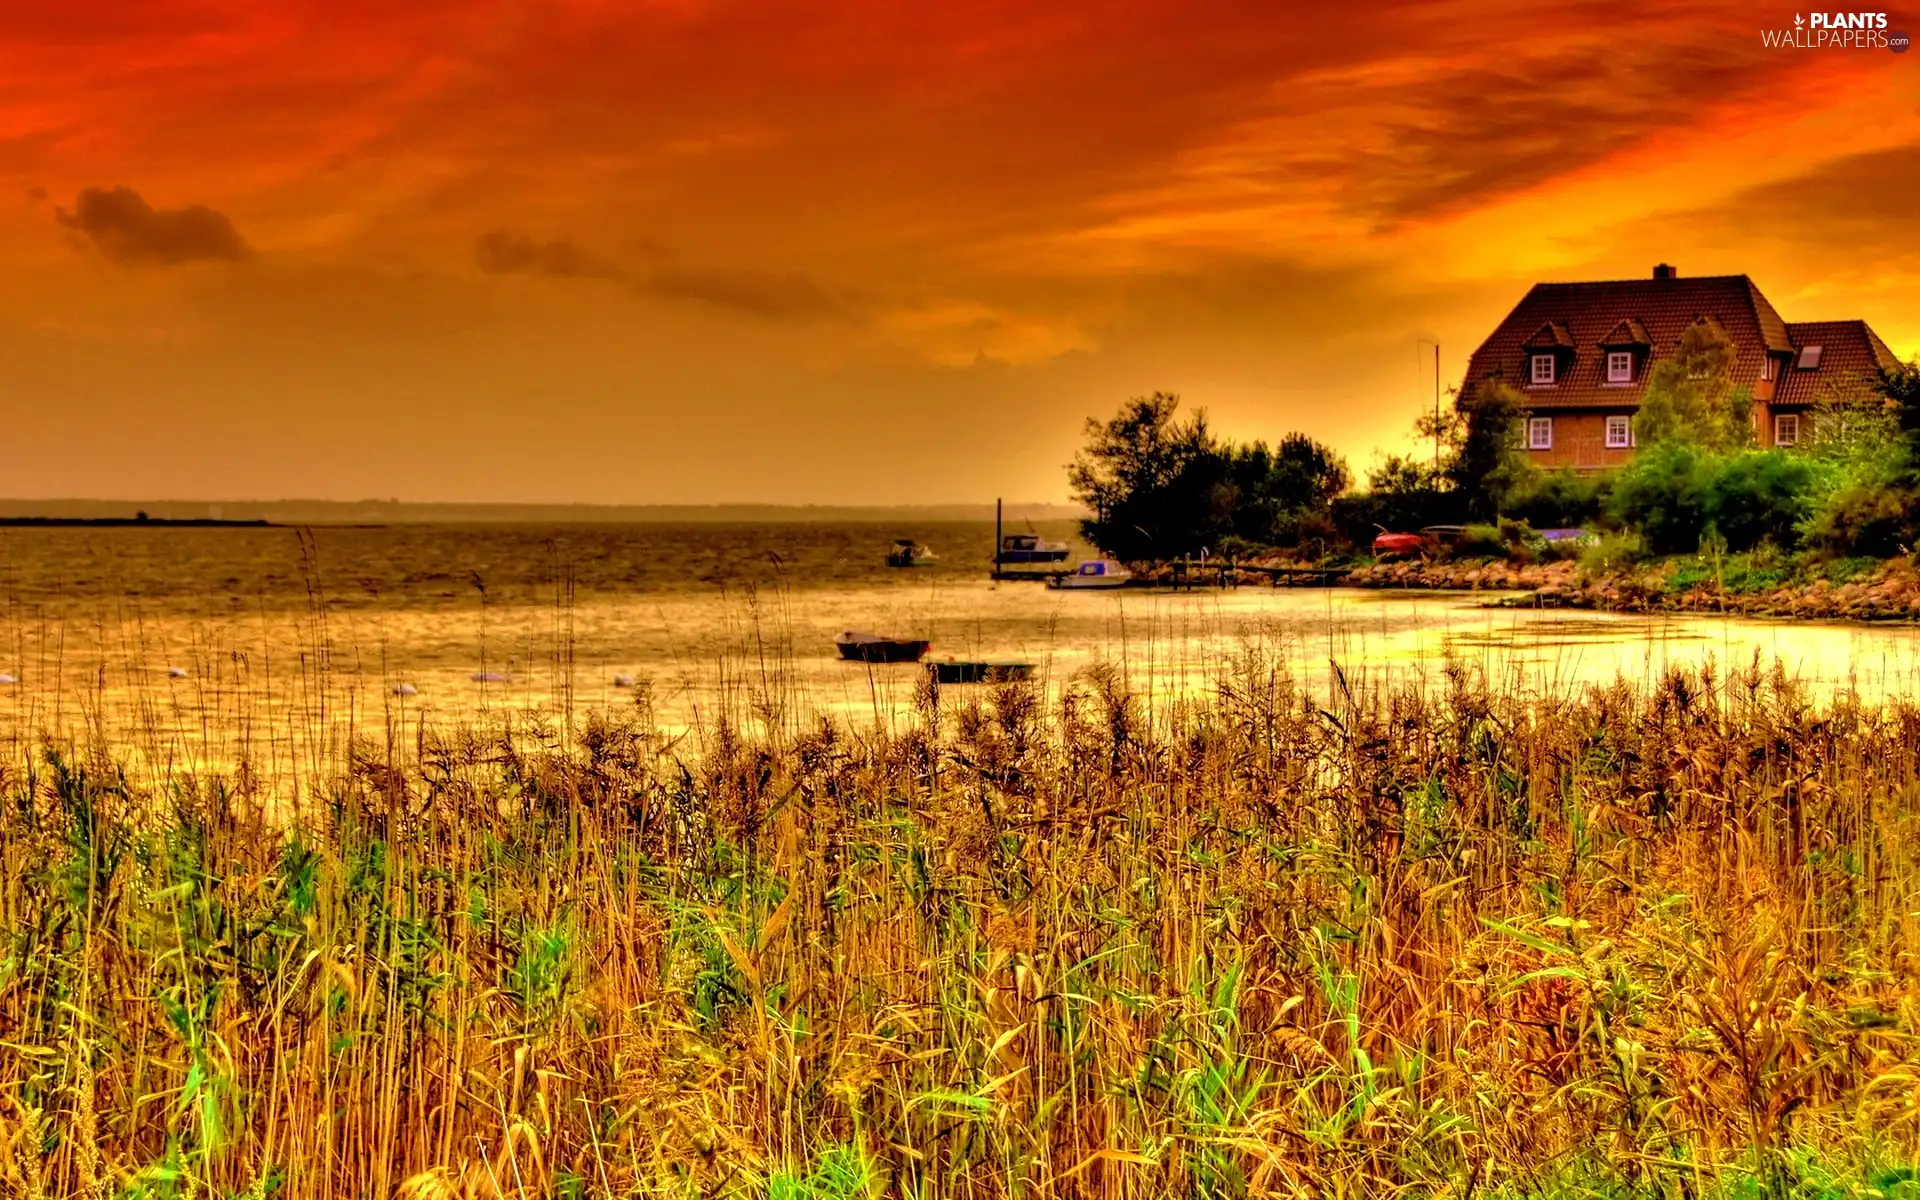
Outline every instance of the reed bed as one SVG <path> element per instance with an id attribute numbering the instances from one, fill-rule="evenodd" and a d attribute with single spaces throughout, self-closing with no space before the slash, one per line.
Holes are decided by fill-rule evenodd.
<path id="1" fill-rule="evenodd" d="M 923 689 L 910 718 L 867 726 L 740 718 L 691 739 L 662 736 L 639 706 L 543 725 L 356 743 L 303 780 L 291 811 L 258 769 L 144 780 L 103 745 L 47 743 L 0 768 L 0 1195 L 23 1197 L 963 1197 L 1895 1196 L 1912 1193 L 1919 1125 L 1920 708 L 1812 701 L 1776 671 L 1680 672 L 1655 682 L 1526 694 L 1456 665 L 1428 683 L 1307 689 L 1251 648 L 1198 700 L 1150 707 L 1105 671 L 1065 688 Z"/>

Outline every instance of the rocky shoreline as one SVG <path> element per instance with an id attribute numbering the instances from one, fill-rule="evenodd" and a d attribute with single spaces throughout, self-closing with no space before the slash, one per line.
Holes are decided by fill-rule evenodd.
<path id="1" fill-rule="evenodd" d="M 1788 581 L 1769 587 L 1729 589 L 1710 579 L 1684 585 L 1676 585 L 1674 564 L 1588 577 L 1573 562 L 1521 565 L 1499 562 L 1413 562 L 1373 564 L 1354 569 L 1342 581 L 1346 586 L 1446 590 L 1490 590 L 1528 593 L 1503 600 L 1508 605 L 1630 612 L 1683 612 L 1825 620 L 1876 621 L 1920 619 L 1920 573 L 1906 560 L 1893 560 L 1845 581 L 1817 578 Z"/>

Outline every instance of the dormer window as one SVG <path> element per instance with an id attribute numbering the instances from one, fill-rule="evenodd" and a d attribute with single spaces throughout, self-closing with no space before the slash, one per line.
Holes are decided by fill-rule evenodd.
<path id="1" fill-rule="evenodd" d="M 1529 370 L 1528 377 L 1529 386 L 1537 387 L 1554 385 L 1563 369 L 1570 367 L 1574 359 L 1574 341 L 1564 322 L 1550 321 L 1541 326 L 1520 348 L 1528 357 Z"/>
<path id="2" fill-rule="evenodd" d="M 1642 323 L 1636 318 L 1627 318 L 1620 321 L 1607 336 L 1598 343 L 1605 353 L 1606 383 L 1615 386 L 1633 383 L 1637 364 L 1644 362 L 1653 345 Z"/>

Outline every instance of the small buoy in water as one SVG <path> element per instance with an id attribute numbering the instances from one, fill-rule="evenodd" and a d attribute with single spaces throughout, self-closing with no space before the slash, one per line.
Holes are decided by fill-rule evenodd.
<path id="1" fill-rule="evenodd" d="M 470 677 L 474 682 L 485 683 L 503 683 L 510 682 L 510 676 L 504 673 L 490 672 L 476 672 Z"/>
<path id="2" fill-rule="evenodd" d="M 402 682 L 392 686 L 391 691 L 393 695 L 404 697 L 411 697 L 420 694 L 414 684 Z"/>
<path id="3" fill-rule="evenodd" d="M 169 678 L 183 679 L 188 677 L 188 673 L 184 668 L 176 667 L 169 667 L 167 673 Z"/>
<path id="4" fill-rule="evenodd" d="M 612 683 L 615 688 L 629 688 L 635 686 L 635 679 L 633 675 L 625 673 L 615 673 L 612 678 Z"/>
<path id="5" fill-rule="evenodd" d="M 0 686 L 14 685 L 18 683 L 17 678 L 10 674 L 0 673 Z"/>

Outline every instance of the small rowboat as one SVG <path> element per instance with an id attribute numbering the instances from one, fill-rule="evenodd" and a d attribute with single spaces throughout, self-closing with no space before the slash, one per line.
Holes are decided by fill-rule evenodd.
<path id="1" fill-rule="evenodd" d="M 937 682 L 944 684 L 960 684 L 1023 681 L 1030 678 L 1035 664 L 1022 662 L 946 661 L 928 664 Z"/>
<path id="2" fill-rule="evenodd" d="M 835 641 L 841 657 L 846 660 L 873 663 L 898 663 L 917 662 L 927 653 L 930 643 L 924 640 L 895 639 L 871 632 L 847 631 L 836 636 Z"/>

